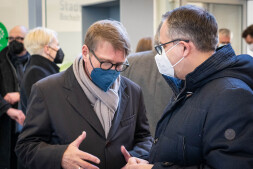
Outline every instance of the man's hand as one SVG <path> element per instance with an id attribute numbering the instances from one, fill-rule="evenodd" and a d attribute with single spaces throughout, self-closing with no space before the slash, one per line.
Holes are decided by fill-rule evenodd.
<path id="1" fill-rule="evenodd" d="M 130 157 L 131 159 L 131 156 L 124 146 L 122 144 L 121 149 L 121 151 L 125 159 L 125 160 L 127 164 Z"/>
<path id="2" fill-rule="evenodd" d="M 4 100 L 5 100 L 9 103 L 13 105 L 14 103 L 15 105 L 15 103 L 20 101 L 20 96 L 19 92 L 10 92 L 12 93 L 8 93 L 4 96 Z"/>
<path id="3" fill-rule="evenodd" d="M 80 166 L 80 168 L 91 169 L 97 169 L 99 168 L 93 165 L 86 161 L 88 161 L 93 162 L 97 164 L 101 163 L 100 162 L 100 160 L 96 157 L 88 153 L 79 150 L 79 146 L 86 137 L 86 132 L 83 132 L 77 139 L 70 144 L 64 153 L 63 156 L 61 164 L 63 169 L 79 169 Z M 94 145 L 95 147 L 95 142 Z"/>
<path id="4" fill-rule="evenodd" d="M 143 169 L 151 169 L 152 167 L 152 165 L 147 165 L 148 163 L 148 161 L 138 158 L 134 157 L 131 157 L 131 156 L 124 146 L 121 146 L 121 151 L 124 156 L 125 159 L 127 163 L 122 169 L 140 169 L 138 168 Z M 143 165 L 144 164 L 146 165 Z"/>
<path id="5" fill-rule="evenodd" d="M 20 110 L 12 108 L 9 108 L 6 113 L 10 118 L 14 120 L 18 123 L 23 126 L 24 120 L 25 120 L 25 116 L 23 112 Z"/>
<path id="6" fill-rule="evenodd" d="M 151 169 L 153 166 L 154 165 L 148 164 L 148 161 L 134 157 L 130 157 L 132 158 L 129 158 L 128 163 L 121 169 Z"/>

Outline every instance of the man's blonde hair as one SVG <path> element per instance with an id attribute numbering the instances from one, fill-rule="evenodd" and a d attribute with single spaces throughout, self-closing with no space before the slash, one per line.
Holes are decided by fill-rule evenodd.
<path id="1" fill-rule="evenodd" d="M 57 33 L 54 31 L 50 29 L 42 27 L 39 27 L 32 29 L 26 36 L 24 40 L 24 45 L 27 51 L 32 55 L 37 54 L 41 55 L 43 52 L 43 50 L 44 46 L 49 45 L 51 44 L 53 40 L 57 38 Z"/>
<path id="2" fill-rule="evenodd" d="M 85 40 L 85 45 L 87 45 L 90 51 L 91 50 L 96 50 L 96 48 L 98 44 L 98 42 L 105 41 L 109 42 L 113 47 L 116 50 L 124 51 L 126 55 L 127 56 L 130 52 L 130 44 L 127 32 L 123 25 L 120 22 L 112 20 L 101 20 L 96 22 L 90 26 L 86 33 Z"/>

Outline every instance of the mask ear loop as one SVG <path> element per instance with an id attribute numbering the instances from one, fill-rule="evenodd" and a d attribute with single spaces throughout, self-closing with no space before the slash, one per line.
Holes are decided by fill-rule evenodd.
<path id="1" fill-rule="evenodd" d="M 52 57 L 48 51 L 48 54 L 47 54 L 54 62 L 55 58 Z M 56 50 L 52 49 L 52 47 L 48 45 L 47 44 L 48 48 L 49 48 L 55 51 Z"/>
<path id="2" fill-rule="evenodd" d="M 89 60 L 91 65 L 93 69 L 93 71 L 97 71 L 96 70 L 93 65 L 91 59 L 91 55 L 89 55 Z M 91 53 L 90 51 L 89 54 Z"/>
<path id="3" fill-rule="evenodd" d="M 166 53 L 173 49 L 175 47 L 180 43 L 178 41 L 178 43 L 165 52 Z M 163 46 L 163 48 L 164 48 L 164 47 Z"/>
<path id="4" fill-rule="evenodd" d="M 184 59 L 184 57 L 182 57 L 178 62 L 171 66 L 173 68 L 174 67 Z"/>
<path id="5" fill-rule="evenodd" d="M 184 58 L 183 56 L 180 60 L 170 67 L 174 68 L 172 67 L 174 67 L 184 59 Z M 165 53 L 169 52 L 171 50 L 179 44 L 181 42 L 179 42 L 167 51 Z"/>

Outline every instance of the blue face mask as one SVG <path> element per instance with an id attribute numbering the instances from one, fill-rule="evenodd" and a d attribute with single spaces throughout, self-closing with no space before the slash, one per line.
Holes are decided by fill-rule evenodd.
<path id="1" fill-rule="evenodd" d="M 118 77 L 120 73 L 115 70 L 104 70 L 100 68 L 94 68 L 91 73 L 91 78 L 94 83 L 101 89 L 106 92 L 107 92 L 112 85 Z"/>

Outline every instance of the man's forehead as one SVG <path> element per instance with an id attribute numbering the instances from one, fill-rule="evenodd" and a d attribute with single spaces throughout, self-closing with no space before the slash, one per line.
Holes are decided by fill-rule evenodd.
<path id="1" fill-rule="evenodd" d="M 230 37 L 228 36 L 219 36 L 219 39 L 222 40 L 230 40 Z"/>
<path id="2" fill-rule="evenodd" d="M 14 28 L 10 30 L 9 35 L 14 36 L 25 36 L 26 32 L 26 29 L 22 27 L 18 26 L 14 27 Z"/>
<path id="3" fill-rule="evenodd" d="M 168 40 L 168 36 L 167 35 L 168 31 L 167 22 L 165 21 L 162 25 L 160 30 L 160 34 L 159 41 L 160 43 L 164 43 Z"/>

